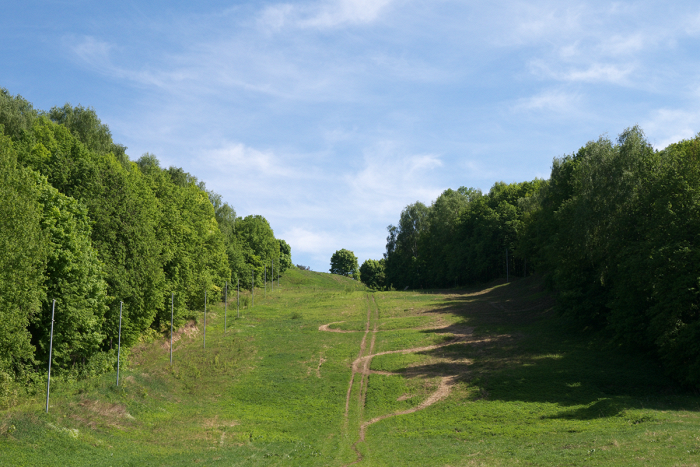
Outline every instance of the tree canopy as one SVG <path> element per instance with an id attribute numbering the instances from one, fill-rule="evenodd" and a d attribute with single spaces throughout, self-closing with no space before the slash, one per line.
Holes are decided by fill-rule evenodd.
<path id="1" fill-rule="evenodd" d="M 353 252 L 345 249 L 335 251 L 330 260 L 331 264 L 330 273 L 339 275 L 350 276 L 358 280 L 360 279 L 360 274 L 357 257 L 355 256 Z"/>
<path id="2" fill-rule="evenodd" d="M 370 288 L 377 289 L 382 289 L 385 285 L 385 259 L 381 258 L 379 261 L 370 259 L 364 261 L 359 270 L 360 272 L 361 281 Z"/>
<path id="3" fill-rule="evenodd" d="M 175 294 L 175 321 L 178 326 L 203 306 L 205 290 L 213 300 L 227 282 L 240 277 L 244 284 L 255 269 L 257 284 L 261 285 L 263 268 L 273 265 L 281 271 L 291 266 L 291 247 L 275 236 L 266 218 L 256 215 L 238 218 L 234 209 L 194 176 L 177 167 L 162 168 L 156 156 L 146 153 L 135 162 L 131 161 L 124 146 L 114 142 L 108 126 L 100 121 L 94 109 L 66 104 L 46 112 L 35 109 L 26 99 L 0 88 L 0 373 L 18 376 L 42 367 L 47 359 L 52 303 L 56 300 L 53 353 L 56 371 L 80 371 L 93 361 L 110 362 L 110 349 L 116 344 L 120 303 L 123 303 L 122 344 L 131 347 L 144 333 L 169 328 L 171 294 Z"/>
<path id="4" fill-rule="evenodd" d="M 700 388 L 700 283 L 696 271 L 700 256 L 700 135 L 655 151 L 638 126 L 624 130 L 614 142 L 604 137 L 589 142 L 575 153 L 554 159 L 549 179 L 506 184 L 498 181 L 485 195 L 474 189 L 445 190 L 429 207 L 417 201 L 403 209 L 397 226 L 388 226 L 385 282 L 396 287 L 449 287 L 493 280 L 507 275 L 521 277 L 535 273 L 541 274 L 556 297 L 559 312 L 592 328 L 603 330 L 618 344 L 656 353 L 669 373 L 679 380 Z"/>

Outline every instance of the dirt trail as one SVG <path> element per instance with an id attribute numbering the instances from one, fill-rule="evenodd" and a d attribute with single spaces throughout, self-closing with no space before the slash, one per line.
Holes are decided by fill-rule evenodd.
<path id="1" fill-rule="evenodd" d="M 465 337 L 459 337 L 444 343 L 428 346 L 380 352 L 360 357 L 353 362 L 353 372 L 358 372 L 364 374 L 369 374 L 370 372 L 369 368 L 372 358 L 379 356 L 390 354 L 396 354 L 398 353 L 403 354 L 421 352 L 433 350 L 452 345 L 462 343 L 473 343 L 482 342 L 484 339 L 476 341 L 468 339 Z"/>
<path id="2" fill-rule="evenodd" d="M 365 333 L 361 342 L 360 349 L 358 356 L 358 359 L 362 357 L 366 347 L 366 337 L 369 332 L 369 328 L 371 316 L 371 304 L 368 299 L 368 306 Z M 345 417 L 345 423 L 347 423 L 351 393 L 354 380 L 355 372 L 353 363 L 353 370 L 349 384 L 346 398 Z M 322 331 L 323 326 L 318 329 Z M 335 323 L 330 323 L 328 326 Z M 330 332 L 334 331 L 329 329 Z"/>
<path id="3" fill-rule="evenodd" d="M 348 333 L 363 332 L 361 331 L 344 330 L 336 329 L 331 329 L 330 326 L 334 324 L 339 324 L 345 322 L 343 321 L 338 321 L 340 322 L 335 322 L 326 324 L 319 327 L 319 331 L 329 332 L 344 333 Z"/>
<path id="4" fill-rule="evenodd" d="M 426 408 L 444 399 L 449 395 L 451 387 L 456 383 L 457 375 L 442 377 L 438 389 L 419 405 L 410 409 L 399 411 L 374 418 L 362 424 L 360 428 L 360 441 L 364 441 L 366 428 L 370 425 L 380 421 L 391 417 L 413 413 Z"/>
<path id="5" fill-rule="evenodd" d="M 352 363 L 352 371 L 346 397 L 346 401 L 344 425 L 347 429 L 350 401 L 355 375 L 360 373 L 361 377 L 358 399 L 360 425 L 359 430 L 359 439 L 351 446 L 357 456 L 356 460 L 342 467 L 347 467 L 361 462 L 364 458 L 358 448 L 358 443 L 365 441 L 365 435 L 367 427 L 384 419 L 396 416 L 408 414 L 424 409 L 446 398 L 449 394 L 452 387 L 456 382 L 458 375 L 454 375 L 442 377 L 438 389 L 419 405 L 413 408 L 376 417 L 368 421 L 362 423 L 370 374 L 393 375 L 397 373 L 370 370 L 372 358 L 376 356 L 399 353 L 412 353 L 432 350 L 460 343 L 475 343 L 490 339 L 470 340 L 473 331 L 473 327 L 465 327 L 454 339 L 441 344 L 397 350 L 373 353 L 379 324 L 379 309 L 373 296 L 368 301 L 368 308 L 364 334 L 362 339 L 358 356 Z M 375 318 L 369 352 L 365 355 L 367 344 L 367 337 L 370 331 L 370 326 L 372 319 L 372 308 L 375 308 Z M 340 323 L 336 322 L 320 326 L 318 331 L 345 333 L 362 331 L 347 331 L 331 329 L 330 325 Z M 436 331 L 443 328 L 439 326 Z"/>

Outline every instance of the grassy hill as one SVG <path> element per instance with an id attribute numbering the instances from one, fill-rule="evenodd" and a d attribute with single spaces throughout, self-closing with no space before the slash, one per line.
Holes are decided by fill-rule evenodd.
<path id="1" fill-rule="evenodd" d="M 603 337 L 573 329 L 550 312 L 552 303 L 534 278 L 469 290 L 370 292 L 351 279 L 311 271 L 291 270 L 267 294 L 256 290 L 255 305 L 236 314 L 235 294 L 228 307 L 228 329 L 224 332 L 223 304 L 208 307 L 205 349 L 200 320 L 175 333 L 174 364 L 170 366 L 168 340 L 159 337 L 132 349 L 118 388 L 113 374 L 81 382 L 53 381 L 49 414 L 45 414 L 43 386 L 0 415 L 0 465 L 351 465 L 563 465 L 697 465 L 700 461 L 700 396 L 684 391 L 662 375 L 655 361 L 614 348 Z"/>

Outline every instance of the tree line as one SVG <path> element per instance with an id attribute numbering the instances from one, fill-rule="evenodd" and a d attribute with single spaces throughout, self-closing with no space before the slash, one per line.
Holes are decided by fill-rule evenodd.
<path id="1" fill-rule="evenodd" d="M 507 184 L 499 181 L 486 193 L 471 188 L 447 189 L 429 206 L 417 201 L 403 209 L 397 225 L 389 225 L 385 258 L 360 267 L 363 282 L 374 280 L 374 287 L 415 288 L 455 287 L 510 276 L 542 275 L 555 296 L 559 312 L 589 326 L 605 331 L 613 342 L 656 354 L 673 377 L 689 385 L 700 386 L 700 167 L 700 135 L 656 151 L 637 126 L 623 131 L 614 142 L 605 137 L 589 142 L 575 153 L 554 159 L 550 178 Z"/>
<path id="2" fill-rule="evenodd" d="M 122 345 L 132 346 L 145 334 L 169 330 L 171 297 L 174 292 L 175 324 L 180 326 L 203 306 L 205 290 L 211 298 L 220 296 L 225 282 L 250 289 L 254 273 L 256 285 L 262 285 L 264 267 L 282 272 L 292 266 L 290 245 L 276 238 L 266 218 L 256 215 L 237 217 L 234 208 L 192 175 L 177 167 L 162 168 L 156 156 L 147 153 L 134 162 L 126 155 L 126 147 L 113 142 L 109 127 L 101 122 L 93 109 L 68 104 L 46 111 L 36 110 L 29 101 L 0 87 L 0 374 L 21 381 L 36 378 L 47 361 L 52 300 L 56 300 L 52 367 L 65 372 L 94 374 L 114 369 L 120 301 L 123 305 Z"/>

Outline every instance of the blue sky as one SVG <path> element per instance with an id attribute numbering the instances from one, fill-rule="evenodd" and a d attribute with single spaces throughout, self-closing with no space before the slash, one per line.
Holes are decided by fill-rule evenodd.
<path id="1" fill-rule="evenodd" d="M 147 151 L 156 155 L 164 166 L 177 165 L 197 176 L 234 206 L 239 215 L 262 214 L 269 220 L 277 236 L 291 243 L 294 262 L 327 272 L 331 253 L 343 247 L 354 251 L 360 260 L 382 257 L 388 224 L 396 223 L 403 207 L 418 200 L 430 204 L 444 189 L 471 186 L 487 191 L 495 181 L 513 182 L 548 176 L 552 158 L 573 152 L 601 134 L 613 138 L 625 128 L 639 123 L 656 148 L 700 132 L 700 5 L 696 2 L 618 2 L 391 0 L 322 0 L 293 2 L 75 1 L 4 1 L 0 18 L 0 85 L 45 109 L 68 102 L 93 107 L 134 161 Z"/>

